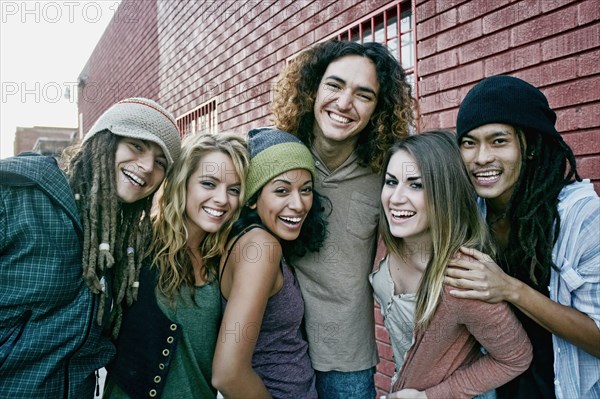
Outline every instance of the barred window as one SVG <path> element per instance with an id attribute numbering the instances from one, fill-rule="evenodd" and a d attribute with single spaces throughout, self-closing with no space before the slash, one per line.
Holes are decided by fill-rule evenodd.
<path id="1" fill-rule="evenodd" d="M 415 90 L 415 81 L 417 81 L 416 60 L 415 26 L 413 16 L 412 1 L 399 1 L 374 12 L 349 26 L 344 28 L 325 39 L 336 37 L 340 40 L 349 40 L 361 43 L 370 42 L 378 42 L 386 45 L 391 52 L 401 63 L 407 74 L 407 78 Z M 414 95 L 418 96 L 417 92 L 413 90 Z"/>
<path id="2" fill-rule="evenodd" d="M 216 98 L 203 103 L 195 109 L 185 114 L 177 119 L 177 125 L 182 135 L 187 136 L 188 134 L 207 133 L 216 133 L 217 131 L 218 120 L 217 115 L 217 101 Z"/>

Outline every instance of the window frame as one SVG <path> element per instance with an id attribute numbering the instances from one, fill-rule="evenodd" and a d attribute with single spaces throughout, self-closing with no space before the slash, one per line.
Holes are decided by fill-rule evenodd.
<path id="1" fill-rule="evenodd" d="M 218 114 L 217 109 L 218 105 L 217 98 L 214 97 L 188 112 L 176 118 L 176 124 L 182 136 L 184 137 L 190 134 L 207 133 L 212 133 L 214 134 L 218 132 Z"/>
<path id="2" fill-rule="evenodd" d="M 364 43 L 366 38 L 365 33 L 365 26 L 370 25 L 369 29 L 370 41 L 376 41 L 386 45 L 389 49 L 388 43 L 398 38 L 398 43 L 395 54 L 392 48 L 393 55 L 402 63 L 402 37 L 412 35 L 411 51 L 412 55 L 410 65 L 407 67 L 403 66 L 407 75 L 412 82 L 414 99 L 419 99 L 418 84 L 419 77 L 418 73 L 417 52 L 416 22 L 415 13 L 416 4 L 415 0 L 397 0 L 372 12 L 360 19 L 325 37 L 322 41 L 326 41 L 336 37 L 340 40 L 354 40 L 359 39 L 359 43 Z M 402 25 L 400 17 L 407 11 L 410 11 L 411 20 L 409 29 L 402 30 Z M 399 28 L 395 35 L 388 36 L 388 21 L 396 16 L 396 26 Z M 377 29 L 383 23 L 383 41 L 375 40 Z"/>

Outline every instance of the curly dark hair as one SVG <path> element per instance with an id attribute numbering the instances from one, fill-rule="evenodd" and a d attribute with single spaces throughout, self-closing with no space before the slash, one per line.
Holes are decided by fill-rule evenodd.
<path id="1" fill-rule="evenodd" d="M 561 138 L 557 138 L 535 131 L 517 129 L 521 153 L 521 172 L 504 216 L 511 221 L 508 244 L 505 250 L 501 252 L 498 258 L 500 264 L 507 273 L 525 282 L 541 291 L 547 290 L 551 268 L 557 269 L 552 260 L 552 251 L 560 230 L 560 218 L 558 212 L 558 196 L 563 187 L 581 179 L 576 168 L 576 159 L 571 149 Z"/>
<path id="2" fill-rule="evenodd" d="M 313 204 L 303 224 L 299 235 L 297 239 L 293 241 L 280 241 L 282 248 L 283 255 L 288 263 L 293 265 L 294 260 L 302 257 L 308 252 L 318 252 L 323 245 L 327 234 L 327 224 L 326 217 L 331 211 L 331 203 L 328 198 L 313 191 Z M 256 203 L 263 188 L 251 197 L 243 208 L 239 219 L 234 223 L 228 239 L 236 236 L 247 227 L 253 224 L 258 224 L 264 226 L 256 210 L 249 207 Z"/>
<path id="3" fill-rule="evenodd" d="M 384 45 L 374 42 L 361 44 L 349 41 L 330 40 L 319 44 L 303 52 L 286 67 L 279 77 L 274 88 L 274 100 L 272 104 L 275 126 L 283 131 L 287 131 L 297 136 L 306 144 L 310 146 L 315 118 L 313 109 L 321 80 L 330 63 L 345 56 L 356 55 L 368 58 L 374 63 L 380 88 L 375 109 L 368 124 L 359 137 L 357 148 L 359 163 L 363 166 L 369 166 L 377 174 L 381 169 L 385 153 L 397 139 L 408 136 L 414 121 L 417 104 L 412 95 L 412 87 L 407 81 L 405 70 Z"/>

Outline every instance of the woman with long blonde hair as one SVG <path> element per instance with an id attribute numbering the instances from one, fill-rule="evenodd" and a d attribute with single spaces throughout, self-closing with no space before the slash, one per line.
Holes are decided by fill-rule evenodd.
<path id="1" fill-rule="evenodd" d="M 380 232 L 389 253 L 381 262 L 378 270 L 370 276 L 376 299 L 380 305 L 386 327 L 389 331 L 396 364 L 392 393 L 387 398 L 472 397 L 491 390 L 523 372 L 531 361 L 531 346 L 526 334 L 514 315 L 505 303 L 491 304 L 470 300 L 458 300 L 449 295 L 443 281 L 448 262 L 464 245 L 493 254 L 486 226 L 476 206 L 475 194 L 452 134 L 439 131 L 407 137 L 390 148 L 385 164 L 385 175 L 381 198 Z"/>
<path id="2" fill-rule="evenodd" d="M 239 215 L 240 202 L 243 197 L 248 159 L 245 138 L 232 133 L 192 135 L 184 139 L 181 157 L 167 177 L 153 216 L 153 238 L 147 263 L 141 272 L 138 301 L 125 311 L 121 331 L 117 339 L 117 357 L 109 369 L 105 398 L 170 397 L 216 397 L 216 390 L 211 386 L 212 363 L 221 317 L 220 291 L 217 281 L 217 263 L 233 223 Z"/>

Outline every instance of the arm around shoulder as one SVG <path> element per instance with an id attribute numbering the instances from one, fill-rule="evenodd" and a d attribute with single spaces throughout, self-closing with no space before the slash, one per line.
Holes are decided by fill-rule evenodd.
<path id="1" fill-rule="evenodd" d="M 486 255 L 474 249 L 461 248 L 461 252 L 469 255 L 470 259 L 456 259 L 451 261 L 447 272 L 446 283 L 464 290 L 450 290 L 451 295 L 460 298 L 478 299 L 493 303 L 504 301 L 510 302 L 537 323 L 555 335 L 560 337 L 595 356 L 600 358 L 600 295 L 600 286 L 598 266 L 600 262 L 600 246 L 598 246 L 598 233 L 597 228 L 595 233 L 591 231 L 585 235 L 586 246 L 574 237 L 581 239 L 585 237 L 579 233 L 566 239 L 564 243 L 577 242 L 570 248 L 578 250 L 581 255 L 576 257 L 569 256 L 569 260 L 571 272 L 563 265 L 558 279 L 569 278 L 568 273 L 578 281 L 590 269 L 589 281 L 567 289 L 570 293 L 567 303 L 572 304 L 573 307 L 558 303 L 517 279 L 506 274 Z M 594 220 L 600 224 L 597 211 L 589 216 L 586 224 Z M 567 231 L 566 226 L 560 233 L 564 238 Z M 582 232 L 580 224 L 574 232 Z M 596 242 L 588 239 L 595 237 Z"/>

